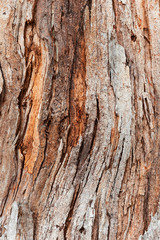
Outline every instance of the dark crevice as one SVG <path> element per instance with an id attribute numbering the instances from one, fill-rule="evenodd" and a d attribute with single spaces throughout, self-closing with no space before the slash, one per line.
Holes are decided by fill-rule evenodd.
<path id="1" fill-rule="evenodd" d="M 11 188 L 11 187 L 15 181 L 15 179 L 17 178 L 13 177 L 9 185 L 8 190 L 6 195 L 3 199 L 1 206 L 0 213 L 0 217 L 2 217 L 4 209 L 8 199 Z"/>
<path id="2" fill-rule="evenodd" d="M 33 226 L 34 224 L 33 229 L 33 240 L 36 240 L 36 236 L 38 223 L 38 216 L 34 211 L 32 215 L 33 219 Z"/>
<path id="3" fill-rule="evenodd" d="M 23 155 L 23 159 L 21 163 L 21 167 L 20 171 L 19 182 L 18 182 L 15 194 L 14 199 L 15 201 L 18 192 L 22 177 L 24 168 L 24 163 L 25 157 L 21 148 L 22 147 L 20 147 L 22 155 Z M 17 164 L 19 160 L 18 155 L 18 149 L 16 145 L 15 152 L 17 162 Z"/>
<path id="4" fill-rule="evenodd" d="M 44 156 L 38 171 L 37 175 L 35 179 L 35 183 L 37 179 L 43 166 L 44 162 L 45 162 L 47 149 L 48 141 L 49 128 L 51 124 L 51 118 L 49 114 L 48 117 L 46 121 L 47 121 L 45 133 L 46 137 L 46 140 L 44 150 Z"/>
<path id="5" fill-rule="evenodd" d="M 144 35 L 144 39 L 150 44 L 150 42 L 148 38 Z"/>
<path id="6" fill-rule="evenodd" d="M 6 87 L 5 86 L 6 82 L 5 84 L 5 79 L 4 75 L 1 64 L 0 62 L 0 69 L 3 80 L 3 84 L 2 91 L 0 94 L 0 105 L 1 105 L 3 101 L 4 103 L 5 97 L 5 92 L 6 88 L 5 90 Z"/>
<path id="7" fill-rule="evenodd" d="M 25 158 L 23 144 L 23 140 L 27 127 L 29 119 L 29 117 L 31 110 L 32 105 L 32 101 L 30 101 L 30 108 L 28 113 L 26 119 L 25 125 L 23 127 L 23 115 L 26 108 L 27 102 L 27 98 L 25 102 L 24 99 L 24 98 L 29 86 L 31 77 L 32 75 L 32 63 L 31 63 L 26 73 L 26 78 L 21 91 L 18 98 L 19 114 L 19 118 L 17 126 L 16 135 L 17 136 L 18 136 L 16 143 L 15 152 L 16 158 L 18 162 L 18 149 L 20 149 L 21 153 L 23 156 L 23 160 L 21 164 L 20 174 L 20 178 L 15 195 L 15 197 L 16 197 L 21 181 L 24 168 L 24 162 Z"/>
<path id="8" fill-rule="evenodd" d="M 145 101 L 147 109 L 149 122 L 150 122 L 150 111 L 148 101 L 146 97 L 145 100 Z"/>
<path id="9" fill-rule="evenodd" d="M 145 118 L 147 122 L 149 128 L 150 130 L 150 121 L 149 110 L 149 106 L 146 98 L 144 99 L 143 97 L 142 102 L 143 110 Z"/>
<path id="10" fill-rule="evenodd" d="M 85 234 L 86 230 L 83 226 L 79 229 L 79 230 L 80 233 L 83 234 L 81 233 Z"/>
<path id="11" fill-rule="evenodd" d="M 61 28 L 62 30 L 62 25 L 64 14 L 63 6 L 61 6 L 61 21 L 60 22 Z M 54 26 L 53 25 L 53 27 L 54 27 Z"/>
<path id="12" fill-rule="evenodd" d="M 93 163 L 92 163 L 89 168 L 88 174 L 87 174 L 84 186 L 83 187 L 84 189 L 86 185 L 88 181 L 88 180 L 92 167 Z M 88 168 L 90 161 L 90 156 L 89 158 L 86 169 L 88 169 Z"/>
<path id="13" fill-rule="evenodd" d="M 108 61 L 108 75 L 109 75 L 109 79 L 110 79 L 110 86 L 112 88 L 112 91 L 113 91 L 114 97 L 116 99 L 116 94 L 113 85 L 112 85 L 112 71 L 113 71 L 113 73 L 116 75 L 116 74 L 113 68 L 111 66 L 110 62 Z M 111 71 L 111 70 L 113 70 Z M 108 56 L 109 57 L 109 56 Z"/>
<path id="14" fill-rule="evenodd" d="M 64 240 L 67 240 L 67 232 L 69 228 L 72 218 L 74 210 L 75 205 L 78 198 L 79 193 L 80 189 L 80 185 L 77 185 L 74 193 L 70 207 L 70 210 L 66 219 L 64 226 Z"/>
<path id="15" fill-rule="evenodd" d="M 96 189 L 96 194 L 98 192 L 99 186 L 102 178 L 105 171 L 105 170 L 104 168 L 98 181 L 98 183 Z"/>
<path id="16" fill-rule="evenodd" d="M 67 2 L 67 14 L 70 14 L 71 12 L 70 4 L 70 0 L 65 1 Z"/>
<path id="17" fill-rule="evenodd" d="M 109 220 L 107 221 L 109 221 L 108 228 L 107 240 L 110 240 L 110 232 L 111 220 L 110 221 L 111 217 L 110 215 L 107 211 L 107 216 Z"/>
<path id="18" fill-rule="evenodd" d="M 149 212 L 149 200 L 150 184 L 150 177 L 148 174 L 146 188 L 144 199 L 144 204 L 143 215 L 143 219 L 144 225 L 143 234 L 144 234 L 146 230 L 147 232 L 148 226 L 149 218 L 148 220 Z"/>
<path id="19" fill-rule="evenodd" d="M 136 42 L 137 38 L 137 36 L 133 34 L 131 36 L 131 40 L 134 42 Z"/>
<path id="20" fill-rule="evenodd" d="M 91 16 L 92 4 L 92 0 L 88 0 L 88 5 L 87 3 L 89 10 L 89 20 L 91 24 Z"/>
<path id="21" fill-rule="evenodd" d="M 32 61 L 28 68 L 26 72 L 26 75 L 24 83 L 22 87 L 22 89 L 18 97 L 19 114 L 19 120 L 17 125 L 16 136 L 17 136 L 21 129 L 22 125 L 22 119 L 23 111 L 25 110 L 27 102 L 27 98 L 25 102 L 24 99 L 24 98 L 28 89 L 32 75 L 33 70 Z M 23 137 L 24 136 L 21 136 L 25 134 L 25 130 L 22 134 L 21 132 L 22 135 L 18 138 L 17 145 L 21 142 L 20 141 Z"/>
<path id="22" fill-rule="evenodd" d="M 123 177 L 121 184 L 121 188 L 118 195 L 119 200 L 121 197 L 121 193 L 123 193 L 123 191 L 122 191 L 125 179 L 125 174 L 127 174 L 127 170 L 129 167 L 130 173 L 131 176 L 132 167 L 133 159 L 133 149 L 132 147 L 130 157 L 128 158 L 126 162 L 125 169 Z M 131 164 L 128 168 L 129 163 L 129 160 L 131 160 Z"/>
<path id="23" fill-rule="evenodd" d="M 78 173 L 78 172 L 82 166 L 85 162 L 88 156 L 92 154 L 93 148 L 95 141 L 97 132 L 98 122 L 100 118 L 99 101 L 97 96 L 96 100 L 97 106 L 97 111 L 95 120 L 94 125 L 93 131 L 92 138 L 90 145 L 85 158 L 84 157 L 84 153 L 83 153 L 85 145 L 85 141 L 83 139 L 83 141 L 80 148 L 79 153 L 79 155 L 77 159 L 77 167 L 75 175 L 72 182 L 74 182 Z M 90 156 L 88 162 L 87 167 L 89 166 L 90 158 Z"/>
<path id="24" fill-rule="evenodd" d="M 95 215 L 93 224 L 92 233 L 92 240 L 99 240 L 99 199 L 97 198 L 95 205 Z"/>

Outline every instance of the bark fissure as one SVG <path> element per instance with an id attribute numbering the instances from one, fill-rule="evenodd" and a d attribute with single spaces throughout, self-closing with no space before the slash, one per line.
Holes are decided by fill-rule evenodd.
<path id="1" fill-rule="evenodd" d="M 76 178 L 77 178 L 79 182 L 80 176 L 78 175 L 82 173 L 80 172 L 86 172 L 88 167 L 90 167 L 90 161 L 94 145 L 96 138 L 97 130 L 98 126 L 98 122 L 100 118 L 99 107 L 99 101 L 97 97 L 96 99 L 96 117 L 94 122 L 93 133 L 92 131 L 92 136 L 89 146 L 86 153 L 85 151 L 86 151 L 84 147 L 85 147 L 85 140 L 83 139 L 79 152 L 79 155 L 77 159 L 76 170 L 75 177 L 74 175 L 73 184 Z M 83 169 L 83 165 L 87 162 L 86 161 L 88 157 L 88 161 L 87 164 L 86 169 Z M 88 180 L 89 172 L 88 174 L 85 184 L 87 183 L 87 178 Z"/>
<path id="2" fill-rule="evenodd" d="M 0 78 L 2 77 L 2 79 L 0 79 L 0 82 L 1 80 L 0 85 L 0 106 L 1 106 L 5 99 L 5 86 L 6 82 L 2 68 L 1 63 L 0 64 L 0 72 L 1 72 L 0 76 L 1 74 Z"/>
<path id="3" fill-rule="evenodd" d="M 80 189 L 80 185 L 77 185 L 75 189 L 75 192 L 74 192 L 72 201 L 70 206 L 70 210 L 66 219 L 64 226 L 64 240 L 67 240 L 67 232 L 70 226 L 71 220 L 74 212 L 74 208 L 79 194 Z"/>

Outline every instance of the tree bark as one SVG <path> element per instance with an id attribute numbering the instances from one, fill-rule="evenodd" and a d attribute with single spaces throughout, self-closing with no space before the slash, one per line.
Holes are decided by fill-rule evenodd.
<path id="1" fill-rule="evenodd" d="M 15 240 L 81 240 L 114 240 L 159 239 L 160 233 L 160 210 L 158 206 L 160 193 L 160 163 L 159 159 L 160 125 L 160 10 L 159 1 L 147 0 L 133 1 L 129 0 L 6 0 L 0 2 L 0 157 L 0 239 Z"/>

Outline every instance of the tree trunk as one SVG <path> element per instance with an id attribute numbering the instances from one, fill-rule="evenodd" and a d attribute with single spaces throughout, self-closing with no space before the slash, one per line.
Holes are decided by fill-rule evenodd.
<path id="1" fill-rule="evenodd" d="M 0 239 L 15 240 L 116 240 L 159 239 L 160 233 L 160 209 L 158 208 L 160 191 L 160 163 L 159 154 L 160 132 L 160 8 L 159 1 L 147 0 L 134 1 L 130 0 L 4 0 L 0 4 L 0 157 Z"/>

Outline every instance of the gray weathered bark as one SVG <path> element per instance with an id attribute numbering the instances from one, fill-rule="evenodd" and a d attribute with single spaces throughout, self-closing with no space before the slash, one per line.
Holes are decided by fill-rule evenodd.
<path id="1" fill-rule="evenodd" d="M 21 239 L 53 240 L 86 239 L 130 240 L 139 239 L 158 239 L 160 215 L 158 208 L 160 189 L 160 163 L 159 158 L 160 124 L 160 10 L 159 1 L 147 0 L 76 0 L 8 0 L 0 2 L 0 150 L 0 212 L 1 218 L 0 239 L 16 240 Z"/>

